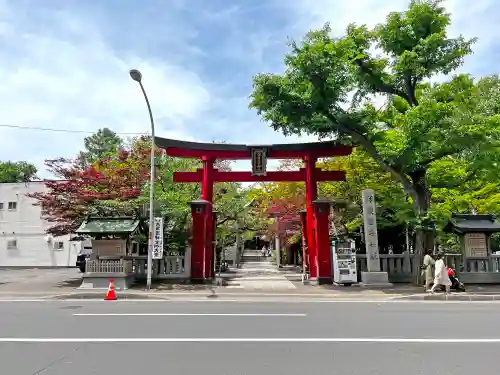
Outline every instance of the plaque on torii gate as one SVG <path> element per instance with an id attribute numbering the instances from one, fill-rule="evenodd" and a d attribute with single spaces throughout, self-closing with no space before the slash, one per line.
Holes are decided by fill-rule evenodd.
<path id="1" fill-rule="evenodd" d="M 266 176 L 267 172 L 267 150 L 264 148 L 251 148 L 252 174 L 254 176 Z"/>
<path id="2" fill-rule="evenodd" d="M 308 250 L 308 266 L 311 282 L 332 283 L 332 269 L 330 261 L 330 245 L 328 240 L 328 215 L 325 210 L 329 210 L 329 204 L 317 199 L 317 182 L 328 181 L 345 181 L 345 171 L 324 171 L 316 167 L 316 163 L 319 158 L 350 155 L 353 147 L 342 145 L 334 141 L 291 144 L 280 144 L 260 146 L 253 146 L 237 144 L 226 144 L 187 142 L 159 137 L 155 137 L 155 142 L 158 147 L 164 149 L 167 155 L 174 157 L 189 158 L 199 158 L 203 163 L 203 168 L 190 172 L 174 172 L 173 179 L 175 183 L 202 183 L 202 195 L 200 203 L 204 208 L 199 210 L 193 209 L 193 215 L 196 215 L 197 229 L 193 228 L 191 278 L 196 279 L 210 279 L 216 275 L 211 267 L 214 255 L 213 236 L 215 229 L 215 221 L 212 214 L 213 184 L 219 182 L 306 182 L 306 203 L 305 226 L 306 240 L 304 244 Z M 252 159 L 252 171 L 245 172 L 235 171 L 220 171 L 214 168 L 214 161 L 223 159 L 232 160 Z M 279 159 L 301 159 L 304 163 L 304 167 L 294 171 L 267 171 L 267 162 L 268 158 Z"/>

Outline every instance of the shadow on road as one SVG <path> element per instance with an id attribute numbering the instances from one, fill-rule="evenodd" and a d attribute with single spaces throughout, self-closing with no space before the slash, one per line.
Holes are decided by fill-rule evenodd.
<path id="1" fill-rule="evenodd" d="M 156 291 L 197 291 L 212 290 L 214 286 L 210 285 L 196 284 L 181 283 L 177 280 L 168 281 L 167 279 L 162 281 L 154 281 L 152 284 L 152 288 Z M 146 281 L 138 281 L 132 286 L 131 290 L 137 289 L 142 290 L 146 288 Z"/>
<path id="2" fill-rule="evenodd" d="M 82 283 L 82 277 L 77 277 L 79 278 L 74 278 L 65 280 L 56 284 L 56 287 L 61 288 L 79 288 Z"/>

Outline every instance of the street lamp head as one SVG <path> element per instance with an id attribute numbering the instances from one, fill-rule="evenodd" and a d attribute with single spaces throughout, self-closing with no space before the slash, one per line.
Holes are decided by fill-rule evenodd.
<path id="1" fill-rule="evenodd" d="M 136 69 L 131 69 L 129 72 L 131 78 L 135 81 L 140 83 L 142 79 L 142 75 L 140 71 Z"/>

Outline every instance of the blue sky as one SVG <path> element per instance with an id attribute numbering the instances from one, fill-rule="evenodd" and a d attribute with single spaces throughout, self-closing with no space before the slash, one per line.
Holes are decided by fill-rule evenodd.
<path id="1" fill-rule="evenodd" d="M 130 68 L 140 68 L 152 105 L 159 136 L 188 140 L 261 144 L 298 141 L 274 132 L 247 107 L 253 75 L 259 72 L 280 72 L 288 38 L 300 38 L 306 31 L 330 21 L 336 34 L 340 35 L 348 22 L 375 24 L 383 20 L 388 11 L 404 10 L 408 0 L 146 0 L 112 0 L 100 1 L 78 0 L 0 0 L 0 41 L 2 53 L 0 75 L 0 124 L 93 131 L 106 126 L 118 132 L 148 132 L 149 124 L 146 109 L 138 85 L 127 76 Z M 495 26 L 500 18 L 500 11 L 493 0 L 446 0 L 445 4 L 453 14 L 452 33 L 480 37 L 473 54 L 462 69 L 477 76 L 498 72 L 500 57 L 500 29 Z M 0 160 L 27 160 L 43 167 L 43 159 L 61 156 L 70 157 L 83 147 L 83 134 L 19 130 L 0 127 Z M 250 167 L 241 163 L 236 169 L 245 169 Z M 303 137 L 302 141 L 313 141 L 314 137 Z"/>

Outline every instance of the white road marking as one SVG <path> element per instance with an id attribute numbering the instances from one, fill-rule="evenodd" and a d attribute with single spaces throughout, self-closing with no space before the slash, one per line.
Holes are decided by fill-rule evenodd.
<path id="1" fill-rule="evenodd" d="M 0 343 L 183 343 L 181 342 L 190 343 L 379 343 L 418 344 L 500 344 L 500 338 L 400 338 L 366 338 L 362 337 L 358 338 L 257 338 L 27 338 L 5 337 L 0 339 Z"/>
<path id="2" fill-rule="evenodd" d="M 218 316 L 229 317 L 306 317 L 308 314 L 292 313 L 74 313 L 73 316 L 187 316 L 191 317 L 202 316 L 210 316 L 214 317 Z"/>

